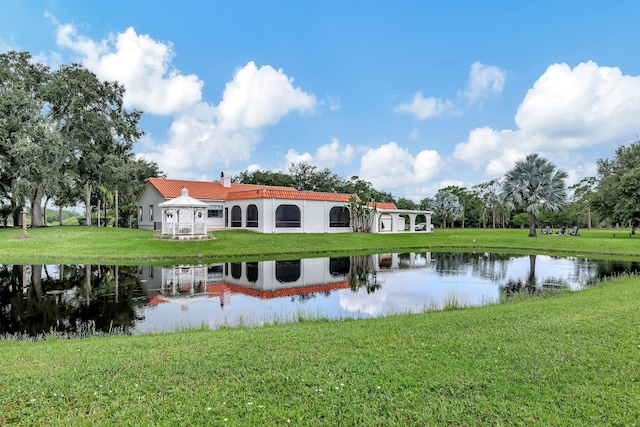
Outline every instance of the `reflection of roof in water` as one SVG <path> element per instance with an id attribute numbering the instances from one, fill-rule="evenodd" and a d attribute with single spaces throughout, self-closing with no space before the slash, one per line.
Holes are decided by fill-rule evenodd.
<path id="1" fill-rule="evenodd" d="M 212 284 L 206 285 L 203 291 L 193 294 L 177 293 L 174 295 L 167 295 L 157 294 L 150 300 L 149 305 L 156 306 L 163 303 L 170 302 L 178 302 L 182 303 L 215 297 L 221 297 L 227 294 L 242 294 L 263 299 L 267 299 L 317 293 L 341 289 L 349 288 L 349 281 L 340 281 L 342 282 L 318 284 L 300 287 L 296 287 L 271 290 L 260 290 L 227 283 Z M 186 287 L 181 287 L 181 291 L 187 291 Z"/>

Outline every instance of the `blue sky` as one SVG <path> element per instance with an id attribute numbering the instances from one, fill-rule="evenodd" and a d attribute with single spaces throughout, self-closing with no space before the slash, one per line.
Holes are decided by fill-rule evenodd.
<path id="1" fill-rule="evenodd" d="M 141 126 L 147 134 L 135 145 L 135 153 L 157 162 L 170 178 L 216 180 L 223 170 L 236 174 L 247 169 L 286 170 L 291 162 L 306 161 L 347 178 L 355 174 L 373 183 L 376 188 L 418 201 L 447 185 L 471 186 L 501 176 L 527 154 L 536 151 L 570 174 L 569 184 L 595 174 L 596 160 L 613 156 L 616 146 L 636 140 L 640 134 L 640 48 L 637 25 L 640 20 L 640 4 L 636 1 L 406 1 L 121 1 L 38 1 L 0 0 L 0 50 L 29 51 L 37 60 L 53 67 L 78 61 L 106 80 L 116 80 L 125 85 L 127 106 L 145 111 Z"/>

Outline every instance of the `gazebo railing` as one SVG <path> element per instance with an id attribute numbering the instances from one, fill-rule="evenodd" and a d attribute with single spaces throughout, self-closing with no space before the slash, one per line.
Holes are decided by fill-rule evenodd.
<path id="1" fill-rule="evenodd" d="M 162 234 L 169 235 L 179 236 L 180 235 L 206 235 L 206 228 L 205 223 L 162 223 Z"/>

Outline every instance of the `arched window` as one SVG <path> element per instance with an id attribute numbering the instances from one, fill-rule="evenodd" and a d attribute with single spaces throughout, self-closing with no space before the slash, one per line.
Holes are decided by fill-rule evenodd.
<path id="1" fill-rule="evenodd" d="M 346 207 L 336 207 L 331 208 L 330 212 L 329 227 L 350 227 L 350 210 Z"/>
<path id="2" fill-rule="evenodd" d="M 258 262 L 247 262 L 246 265 L 246 272 L 247 280 L 252 283 L 256 283 L 258 280 L 259 271 Z"/>
<path id="3" fill-rule="evenodd" d="M 301 216 L 299 207 L 295 205 L 279 205 L 276 210 L 276 228 L 290 228 L 301 227 Z"/>
<path id="4" fill-rule="evenodd" d="M 258 227 L 258 209 L 256 205 L 252 204 L 247 207 L 246 218 L 246 226 L 249 227 Z"/>
<path id="5" fill-rule="evenodd" d="M 242 227 L 242 212 L 240 206 L 236 205 L 232 207 L 231 214 L 231 227 Z"/>
<path id="6" fill-rule="evenodd" d="M 350 268 L 350 257 L 338 257 L 336 258 L 330 258 L 329 263 L 329 268 L 331 276 L 345 276 L 349 274 Z"/>
<path id="7" fill-rule="evenodd" d="M 293 261 L 275 261 L 275 275 L 277 280 L 282 283 L 288 283 L 297 281 L 300 277 L 301 273 L 301 260 L 297 260 Z"/>
<path id="8" fill-rule="evenodd" d="M 242 263 L 231 263 L 231 276 L 235 279 L 237 280 L 241 278 L 242 272 Z"/>

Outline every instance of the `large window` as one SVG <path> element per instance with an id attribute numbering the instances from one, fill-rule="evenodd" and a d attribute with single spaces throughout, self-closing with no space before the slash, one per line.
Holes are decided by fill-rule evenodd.
<path id="1" fill-rule="evenodd" d="M 295 260 L 291 261 L 275 261 L 275 275 L 277 280 L 282 283 L 288 283 L 297 281 L 300 277 L 301 273 L 301 260 Z"/>
<path id="2" fill-rule="evenodd" d="M 221 205 L 209 205 L 207 209 L 207 217 L 210 218 L 222 218 L 223 216 L 223 206 Z"/>
<path id="3" fill-rule="evenodd" d="M 258 262 L 247 262 L 246 265 L 246 272 L 247 280 L 252 283 L 256 283 L 258 281 L 259 271 L 259 266 Z"/>
<path id="4" fill-rule="evenodd" d="M 236 205 L 232 207 L 231 214 L 231 227 L 242 227 L 242 211 L 240 207 L 241 206 Z"/>
<path id="5" fill-rule="evenodd" d="M 330 211 L 330 220 L 329 227 L 350 227 L 350 210 L 346 207 L 333 207 Z"/>
<path id="6" fill-rule="evenodd" d="M 279 205 L 276 210 L 276 228 L 290 228 L 301 227 L 301 216 L 299 207 L 295 205 Z"/>
<path id="7" fill-rule="evenodd" d="M 336 258 L 330 258 L 329 264 L 329 268 L 331 276 L 345 276 L 349 274 L 350 268 L 350 257 L 338 257 Z"/>
<path id="8" fill-rule="evenodd" d="M 252 204 L 247 207 L 246 218 L 246 226 L 249 227 L 258 227 L 258 209 L 256 205 Z"/>
<path id="9" fill-rule="evenodd" d="M 235 263 L 231 263 L 230 268 L 231 266 L 231 275 L 234 279 L 238 280 L 241 278 L 242 274 L 242 263 L 236 262 Z"/>

